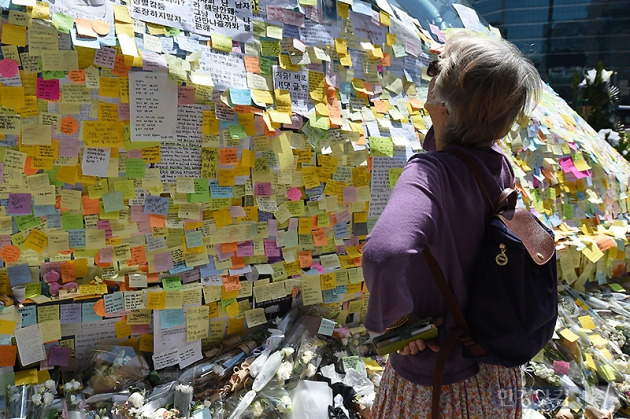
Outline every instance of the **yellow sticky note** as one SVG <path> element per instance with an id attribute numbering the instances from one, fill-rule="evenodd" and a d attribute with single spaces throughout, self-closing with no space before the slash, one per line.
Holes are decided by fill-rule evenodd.
<path id="1" fill-rule="evenodd" d="M 340 55 L 346 55 L 347 53 L 347 40 L 343 39 L 336 38 L 334 42 L 335 42 L 335 51 Z"/>
<path id="2" fill-rule="evenodd" d="M 115 328 L 116 338 L 119 339 L 127 337 L 131 335 L 131 326 L 125 321 L 122 321 L 122 320 L 115 323 Z"/>
<path id="3" fill-rule="evenodd" d="M 0 334 L 11 335 L 12 335 L 15 329 L 16 323 L 17 322 L 6 320 L 1 320 L 0 318 Z"/>
<path id="4" fill-rule="evenodd" d="M 561 336 L 568 341 L 572 343 L 577 341 L 580 337 L 577 335 L 569 329 L 565 327 L 565 329 L 559 332 L 560 336 Z"/>
<path id="5" fill-rule="evenodd" d="M 583 328 L 592 330 L 595 329 L 595 325 L 593 320 L 589 315 L 585 315 L 583 316 L 579 316 L 578 319 L 581 324 Z"/>
<path id="6" fill-rule="evenodd" d="M 26 27 L 6 23 L 2 25 L 2 31 L 1 42 L 4 44 L 14 45 L 23 47 L 26 46 Z"/>
<path id="7" fill-rule="evenodd" d="M 38 370 L 35 368 L 23 371 L 15 371 L 15 385 L 38 384 Z"/>
<path id="8" fill-rule="evenodd" d="M 592 334 L 594 335 L 589 335 L 589 338 L 593 344 L 597 347 L 601 348 L 607 345 L 608 341 L 604 338 L 601 336 L 597 334 Z"/>
<path id="9" fill-rule="evenodd" d="M 162 291 L 152 292 L 147 293 L 147 297 L 146 308 L 148 309 L 161 310 L 165 309 L 166 293 Z"/>
<path id="10" fill-rule="evenodd" d="M 44 233 L 38 230 L 33 229 L 25 241 L 23 245 L 34 251 L 40 253 L 45 249 L 48 244 L 48 236 Z"/>
<path id="11" fill-rule="evenodd" d="M 220 35 L 222 34 L 213 33 L 211 36 L 212 43 L 212 47 L 217 50 L 230 53 L 232 50 L 232 39 L 230 36 Z"/>
<path id="12" fill-rule="evenodd" d="M 39 327 L 42 338 L 43 343 L 49 342 L 61 340 L 61 325 L 59 319 L 55 320 L 52 320 L 44 322 L 39 322 Z"/>
<path id="13" fill-rule="evenodd" d="M 390 26 L 390 16 L 387 12 L 381 11 L 380 12 L 380 23 L 385 26 Z"/>

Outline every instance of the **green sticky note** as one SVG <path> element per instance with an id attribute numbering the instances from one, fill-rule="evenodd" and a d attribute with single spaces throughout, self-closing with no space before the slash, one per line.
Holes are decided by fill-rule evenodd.
<path id="1" fill-rule="evenodd" d="M 66 75 L 64 71 L 42 71 L 42 76 L 43 80 L 59 79 L 63 79 Z"/>
<path id="2" fill-rule="evenodd" d="M 299 4 L 302 5 L 307 6 L 311 6 L 316 7 L 317 5 L 317 0 L 299 0 Z"/>
<path id="3" fill-rule="evenodd" d="M 204 202 L 210 202 L 210 193 L 208 183 L 208 179 L 203 178 L 201 179 L 195 179 L 194 182 L 195 193 L 188 194 L 188 202 L 193 202 L 197 203 Z"/>
<path id="4" fill-rule="evenodd" d="M 128 158 L 126 161 L 126 176 L 130 178 L 145 178 L 146 162 L 144 159 Z"/>
<path id="5" fill-rule="evenodd" d="M 262 21 L 254 19 L 252 22 L 253 22 L 253 34 L 259 37 L 266 37 L 266 23 Z"/>
<path id="6" fill-rule="evenodd" d="M 375 157 L 380 156 L 394 157 L 394 145 L 391 137 L 369 137 L 370 154 Z"/>
<path id="7" fill-rule="evenodd" d="M 234 124 L 229 126 L 230 137 L 233 139 L 239 139 L 246 138 L 247 136 L 245 129 L 242 125 L 238 124 Z"/>
<path id="8" fill-rule="evenodd" d="M 22 231 L 36 226 L 40 223 L 38 218 L 33 216 L 34 215 L 23 215 L 21 216 L 15 216 L 14 218 L 18 227 L 19 230 Z"/>
<path id="9" fill-rule="evenodd" d="M 563 204 L 562 207 L 562 217 L 566 219 L 573 219 L 573 205 L 571 204 Z"/>
<path id="10" fill-rule="evenodd" d="M 271 67 L 272 69 L 271 61 L 270 59 L 262 57 L 260 57 L 259 63 L 261 74 L 271 74 Z"/>
<path id="11" fill-rule="evenodd" d="M 121 191 L 115 191 L 104 194 L 102 198 L 103 202 L 104 212 L 110 212 L 119 211 L 124 209 L 124 203 Z"/>
<path id="12" fill-rule="evenodd" d="M 37 281 L 38 282 L 33 282 L 26 284 L 25 297 L 27 298 L 34 297 L 40 295 L 41 295 L 41 282 Z"/>
<path id="13" fill-rule="evenodd" d="M 608 285 L 612 290 L 616 292 L 625 293 L 626 291 L 620 284 L 616 283 L 609 283 Z"/>
<path id="14" fill-rule="evenodd" d="M 185 233 L 186 245 L 189 249 L 190 248 L 205 246 L 205 245 L 203 241 L 203 236 L 201 232 L 196 230 L 194 231 L 189 231 Z"/>
<path id="15" fill-rule="evenodd" d="M 221 302 L 222 308 L 225 312 L 226 307 L 235 302 L 236 302 L 236 298 L 231 298 L 229 299 L 222 299 Z"/>
<path id="16" fill-rule="evenodd" d="M 56 27 L 58 31 L 69 35 L 74 24 L 74 17 L 62 14 L 57 12 L 53 12 L 52 21 L 53 25 Z"/>
<path id="17" fill-rule="evenodd" d="M 395 185 L 402 173 L 403 169 L 404 168 L 390 168 L 389 171 L 389 179 L 390 187 L 393 189 Z"/>
<path id="18" fill-rule="evenodd" d="M 174 291 L 181 290 L 182 286 L 181 281 L 179 277 L 165 277 L 162 279 L 162 283 L 164 291 Z"/>
<path id="19" fill-rule="evenodd" d="M 62 227 L 65 230 L 71 230 L 80 229 L 84 228 L 84 222 L 83 224 L 84 219 L 82 214 L 74 214 L 69 212 L 65 212 L 61 215 Z"/>
<path id="20" fill-rule="evenodd" d="M 609 381 L 613 381 L 616 379 L 616 375 L 614 370 L 612 366 L 608 364 L 604 364 L 602 365 L 601 366 L 601 370 L 607 379 Z"/>
<path id="21" fill-rule="evenodd" d="M 316 115 L 313 111 L 310 115 L 310 126 L 313 127 L 325 130 L 328 130 L 330 127 L 330 122 L 328 116 L 322 116 Z"/>
<path id="22" fill-rule="evenodd" d="M 260 40 L 261 48 L 261 55 L 269 57 L 278 57 L 280 53 L 280 41 L 276 41 Z"/>
<path id="23" fill-rule="evenodd" d="M 181 31 L 177 28 L 170 27 L 166 27 L 166 36 L 174 37 L 178 35 L 180 32 Z"/>
<path id="24" fill-rule="evenodd" d="M 359 371 L 359 364 L 361 361 L 359 356 L 350 356 L 348 357 L 344 357 L 343 356 L 342 361 L 345 373 L 346 372 L 350 369 L 355 369 L 353 370 Z"/>

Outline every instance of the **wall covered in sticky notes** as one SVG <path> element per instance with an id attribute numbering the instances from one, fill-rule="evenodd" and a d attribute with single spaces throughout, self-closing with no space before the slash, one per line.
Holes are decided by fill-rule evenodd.
<path id="1" fill-rule="evenodd" d="M 4 344 L 3 365 L 31 366 L 46 360 L 50 366 L 84 365 L 98 341 L 127 341 L 160 359 L 186 343 L 217 344 L 226 333 L 241 333 L 287 311 L 296 296 L 306 305 L 323 305 L 340 324 L 360 322 L 368 303 L 361 270 L 361 245 L 383 209 L 407 159 L 419 149 L 430 122 L 422 107 L 428 83 L 426 73 L 432 36 L 401 10 L 375 10 L 366 2 L 341 3 L 337 14 L 302 0 L 291 10 L 266 1 L 225 0 L 219 11 L 189 0 L 174 3 L 131 1 L 127 6 L 107 2 L 100 8 L 74 8 L 70 2 L 35 2 L 35 6 L 12 5 L 30 18 L 3 24 L 0 69 L 0 246 L 0 292 L 11 295 L 13 287 L 25 287 L 24 305 L 7 307 L 0 313 L 3 334 L 15 335 L 18 351 Z M 627 183 L 630 167 L 557 97 L 547 91 L 528 126 L 518 127 L 500 143 L 514 163 L 523 203 L 559 232 L 562 276 L 582 289 L 586 281 L 604 281 L 626 271 L 623 243 L 628 224 L 614 218 L 627 211 Z"/>
<path id="2" fill-rule="evenodd" d="M 307 305 L 324 305 L 341 324 L 360 322 L 367 305 L 361 270 L 360 246 L 381 211 L 396 179 L 391 175 L 418 149 L 429 121 L 421 109 L 427 85 L 422 73 L 429 60 L 430 35 L 414 25 L 404 12 L 374 10 L 366 3 L 340 14 L 324 14 L 317 4 L 304 4 L 292 10 L 265 2 L 226 0 L 220 10 L 184 0 L 177 8 L 167 2 L 130 2 L 127 6 L 106 2 L 103 7 L 74 7 L 72 2 L 35 2 L 35 6 L 10 5 L 28 18 L 3 24 L 0 69 L 0 254 L 0 292 L 26 299 L 20 306 L 6 307 L 0 314 L 3 334 L 16 336 L 17 351 L 6 347 L 3 364 L 27 367 L 45 361 L 51 366 L 84 366 L 98 341 L 130 341 L 159 358 L 188 342 L 210 347 L 227 334 L 239 333 L 285 313 L 296 297 Z M 398 51 L 385 44 L 385 35 L 398 34 Z"/>

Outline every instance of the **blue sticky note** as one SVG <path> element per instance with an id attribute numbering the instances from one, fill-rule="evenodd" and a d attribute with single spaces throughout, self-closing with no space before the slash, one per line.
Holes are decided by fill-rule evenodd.
<path id="1" fill-rule="evenodd" d="M 60 323 L 63 324 L 81 323 L 82 307 L 81 303 L 73 303 L 69 304 L 60 304 Z"/>
<path id="2" fill-rule="evenodd" d="M 34 206 L 33 207 L 33 214 L 35 217 L 46 216 L 54 214 L 56 214 L 56 210 L 54 205 L 36 205 Z"/>
<path id="3" fill-rule="evenodd" d="M 85 229 L 79 229 L 77 230 L 67 230 L 68 234 L 69 242 L 69 248 L 85 248 Z"/>
<path id="4" fill-rule="evenodd" d="M 189 248 L 204 246 L 203 237 L 201 231 L 193 230 L 195 231 L 189 231 L 185 233 L 186 242 L 186 246 Z"/>
<path id="5" fill-rule="evenodd" d="M 231 186 L 219 186 L 217 182 L 210 182 L 210 189 L 211 197 L 216 199 L 217 198 L 233 198 L 233 190 Z"/>
<path id="6" fill-rule="evenodd" d="M 82 323 L 100 322 L 102 319 L 102 317 L 96 314 L 93 308 L 95 302 L 90 302 L 86 303 L 82 303 Z"/>
<path id="7" fill-rule="evenodd" d="M 168 212 L 169 206 L 169 198 L 151 195 L 145 196 L 144 213 L 162 215 L 166 216 Z"/>
<path id="8" fill-rule="evenodd" d="M 229 91 L 230 93 L 230 98 L 231 102 L 235 105 L 251 105 L 251 93 L 250 89 L 239 89 L 230 87 Z"/>
<path id="9" fill-rule="evenodd" d="M 162 329 L 167 329 L 179 326 L 185 325 L 185 318 L 184 311 L 180 309 L 170 309 L 166 310 L 160 310 L 160 323 Z"/>
<path id="10" fill-rule="evenodd" d="M 352 11 L 358 13 L 363 14 L 368 16 L 372 16 L 372 9 L 371 4 L 360 0 L 354 0 L 352 3 Z"/>
<path id="11" fill-rule="evenodd" d="M 8 275 L 10 280 L 11 286 L 21 285 L 29 283 L 33 281 L 30 270 L 29 265 L 25 263 L 25 264 L 14 265 L 8 267 Z"/>
<path id="12" fill-rule="evenodd" d="M 119 211 L 124 209 L 124 203 L 122 193 L 121 191 L 114 191 L 107 193 L 103 194 L 102 198 L 104 210 L 106 212 L 110 212 Z"/>
<path id="13" fill-rule="evenodd" d="M 334 229 L 335 239 L 340 239 L 349 237 L 348 236 L 347 227 L 347 223 L 339 223 L 334 225 Z"/>
<path id="14" fill-rule="evenodd" d="M 190 267 L 187 267 L 185 263 L 186 262 L 180 262 L 182 263 L 175 264 L 173 268 L 169 270 L 169 273 L 174 274 L 176 274 L 191 270 L 194 268 Z"/>
<path id="15" fill-rule="evenodd" d="M 203 278 L 207 278 L 211 276 L 221 275 L 223 274 L 223 270 L 217 270 L 215 266 L 214 260 L 213 258 L 209 258 L 209 263 L 201 266 L 199 268 L 200 272 L 200 276 Z"/>
<path id="16" fill-rule="evenodd" d="M 47 224 L 46 223 L 47 227 L 52 229 L 55 228 L 61 228 L 61 218 L 60 214 L 56 213 L 54 214 L 50 214 L 48 215 L 46 220 Z"/>
<path id="17" fill-rule="evenodd" d="M 37 318 L 36 305 L 26 306 L 22 308 L 18 309 L 18 312 L 21 316 L 22 323 L 21 327 L 25 327 L 37 324 Z"/>

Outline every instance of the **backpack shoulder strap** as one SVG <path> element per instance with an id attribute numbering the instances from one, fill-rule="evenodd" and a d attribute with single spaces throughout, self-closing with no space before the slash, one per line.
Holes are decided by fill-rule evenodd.
<path id="1" fill-rule="evenodd" d="M 496 204 L 492 200 L 490 194 L 484 183 L 476 163 L 467 155 L 459 150 L 450 148 L 444 150 L 444 151 L 461 159 L 475 177 L 486 198 L 492 209 L 493 214 L 498 212 L 500 208 L 504 206 L 504 201 L 507 205 L 507 209 L 510 210 L 515 208 L 517 199 L 517 192 L 511 188 L 507 188 L 503 190 Z"/>
<path id="2" fill-rule="evenodd" d="M 455 321 L 456 329 L 450 333 L 442 343 L 436 364 L 432 389 L 432 417 L 439 418 L 439 410 L 440 395 L 444 371 L 447 362 L 451 352 L 457 340 L 460 340 L 474 356 L 480 356 L 487 355 L 487 352 L 479 345 L 474 342 L 469 334 L 469 328 L 460 306 L 437 261 L 430 251 L 428 247 L 423 252 L 426 260 L 446 303 L 448 309 Z"/>

